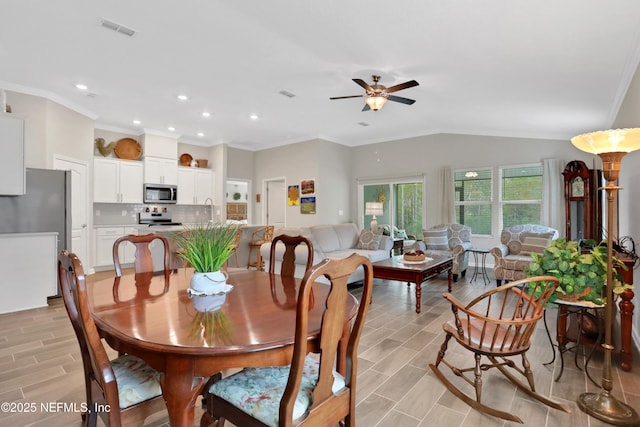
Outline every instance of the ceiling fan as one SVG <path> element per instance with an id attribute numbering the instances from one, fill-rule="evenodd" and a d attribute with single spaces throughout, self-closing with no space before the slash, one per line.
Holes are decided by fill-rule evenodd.
<path id="1" fill-rule="evenodd" d="M 366 93 L 363 95 L 359 95 L 336 97 L 331 97 L 330 100 L 362 97 L 366 97 L 365 100 L 366 104 L 362 110 L 363 111 L 373 110 L 377 111 L 389 100 L 409 105 L 413 104 L 415 100 L 389 94 L 397 91 L 420 85 L 417 81 L 413 80 L 393 86 L 388 88 L 378 83 L 380 78 L 377 74 L 372 76 L 374 84 L 371 86 L 361 79 L 351 79 L 357 84 L 365 89 Z"/>

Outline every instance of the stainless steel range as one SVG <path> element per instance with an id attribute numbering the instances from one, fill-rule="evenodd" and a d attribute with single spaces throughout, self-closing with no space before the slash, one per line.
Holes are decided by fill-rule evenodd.
<path id="1" fill-rule="evenodd" d="M 147 225 L 150 227 L 175 226 L 179 226 L 183 224 L 179 222 L 174 222 L 168 212 L 141 212 L 139 215 L 139 224 Z"/>

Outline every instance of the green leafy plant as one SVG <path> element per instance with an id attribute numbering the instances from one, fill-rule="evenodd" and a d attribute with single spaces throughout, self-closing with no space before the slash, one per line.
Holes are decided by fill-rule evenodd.
<path id="1" fill-rule="evenodd" d="M 593 244 L 593 248 L 588 253 L 582 253 L 577 241 L 568 241 L 564 238 L 550 241 L 543 254 L 531 253 L 533 260 L 529 265 L 527 272 L 528 276 L 550 275 L 559 278 L 560 284 L 550 301 L 554 301 L 560 293 L 566 299 L 590 301 L 596 304 L 603 304 L 605 300 L 604 289 L 607 278 L 607 246 Z M 613 292 L 621 293 L 634 287 L 622 283 L 621 276 L 614 268 L 613 275 Z M 625 265 L 614 256 L 613 262 L 614 267 L 620 267 L 626 269 Z"/>
<path id="2" fill-rule="evenodd" d="M 198 224 L 192 227 L 188 227 L 184 232 L 178 233 L 174 236 L 174 240 L 178 248 L 177 254 L 194 268 L 196 272 L 204 273 L 218 271 L 232 255 L 235 243 L 236 233 L 240 232 L 238 225 L 217 224 L 207 223 L 205 224 Z"/>

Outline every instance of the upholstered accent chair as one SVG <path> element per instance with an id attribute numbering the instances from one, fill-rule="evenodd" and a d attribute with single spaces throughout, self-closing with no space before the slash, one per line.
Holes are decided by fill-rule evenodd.
<path id="1" fill-rule="evenodd" d="M 504 228 L 501 233 L 501 244 L 490 251 L 495 260 L 494 267 L 494 273 L 497 285 L 501 284 L 503 280 L 508 281 L 520 280 L 526 277 L 525 271 L 532 260 L 531 252 L 543 253 L 547 243 L 551 240 L 557 239 L 559 235 L 557 230 L 546 226 L 530 224 L 524 224 Z"/>
<path id="2" fill-rule="evenodd" d="M 458 277 L 464 277 L 468 266 L 468 251 L 472 246 L 471 241 L 472 231 L 470 227 L 465 225 L 454 223 L 448 224 L 440 224 L 423 231 L 423 241 L 416 242 L 416 247 L 424 251 L 427 256 L 434 254 L 438 255 L 447 254 L 453 257 L 453 267 L 452 272 L 454 282 L 457 282 Z"/>

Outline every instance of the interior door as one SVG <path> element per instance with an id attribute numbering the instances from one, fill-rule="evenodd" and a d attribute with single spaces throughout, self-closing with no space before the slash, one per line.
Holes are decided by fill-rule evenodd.
<path id="1" fill-rule="evenodd" d="M 54 160 L 54 169 L 71 171 L 71 251 L 76 254 L 85 265 L 92 265 L 89 263 L 88 244 L 88 229 L 87 227 L 89 214 L 88 210 L 90 206 L 87 195 L 87 165 L 83 161 L 67 158 L 62 158 L 56 157 Z"/>
<path id="2" fill-rule="evenodd" d="M 285 207 L 287 203 L 285 179 L 279 179 L 277 180 L 272 180 L 266 181 L 266 223 L 269 225 L 273 225 L 276 227 L 285 227 Z"/>

